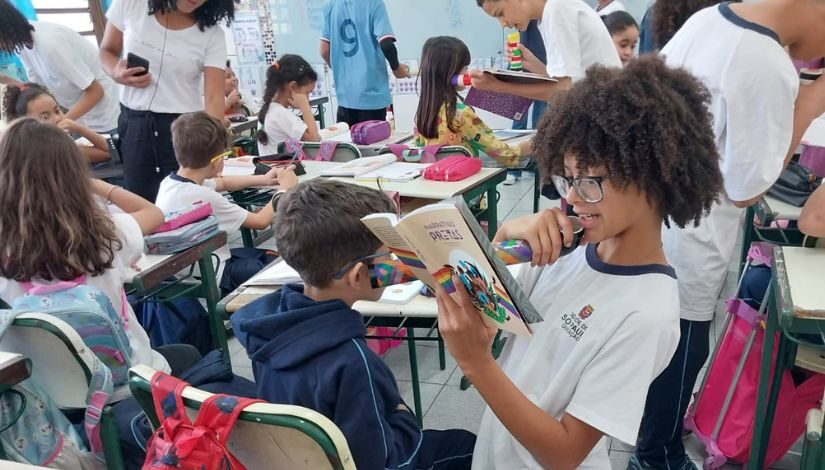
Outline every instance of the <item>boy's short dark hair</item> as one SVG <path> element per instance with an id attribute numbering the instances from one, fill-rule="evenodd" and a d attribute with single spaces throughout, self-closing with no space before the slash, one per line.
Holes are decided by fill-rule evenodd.
<path id="1" fill-rule="evenodd" d="M 691 224 L 697 225 L 718 199 L 723 189 L 723 184 L 711 115 L 708 109 L 711 99 L 710 92 L 698 79 L 685 70 L 668 67 L 661 58 L 650 55 L 629 62 L 623 69 L 590 66 L 585 78 L 557 98 L 542 119 L 533 144 L 543 179 L 547 182 L 552 174 L 564 175 L 564 159 L 567 154 L 575 155 L 579 171 L 605 166 L 610 183 L 620 189 L 634 183 L 660 211 L 662 216 L 681 227 Z"/>
<path id="2" fill-rule="evenodd" d="M 278 251 L 286 263 L 297 271 L 305 283 L 318 288 L 328 287 L 332 281 L 335 273 L 357 258 L 373 254 L 383 243 L 359 220 L 365 216 L 377 213 L 395 213 L 395 205 L 382 191 L 332 180 L 315 179 L 300 184 L 285 195 L 279 202 L 275 225 L 275 233 Z"/>
<path id="3" fill-rule="evenodd" d="M 226 151 L 229 144 L 227 130 L 220 121 L 204 112 L 185 113 L 177 118 L 172 124 L 171 128 L 173 145 L 177 161 L 181 167 L 192 169 L 206 168 L 214 157 Z"/>

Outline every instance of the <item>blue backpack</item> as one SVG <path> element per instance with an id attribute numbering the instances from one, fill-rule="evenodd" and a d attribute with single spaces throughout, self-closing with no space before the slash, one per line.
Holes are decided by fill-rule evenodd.
<path id="1" fill-rule="evenodd" d="M 129 327 L 126 312 L 127 304 L 124 292 L 120 315 L 115 310 L 109 298 L 98 289 L 85 285 L 85 275 L 73 281 L 64 281 L 49 285 L 43 285 L 28 283 L 20 283 L 26 291 L 24 295 L 14 300 L 12 310 L 36 312 L 52 315 L 69 324 L 80 336 L 86 345 L 111 372 L 113 384 L 117 386 L 126 384 L 128 371 L 132 364 L 132 350 L 125 330 Z"/>

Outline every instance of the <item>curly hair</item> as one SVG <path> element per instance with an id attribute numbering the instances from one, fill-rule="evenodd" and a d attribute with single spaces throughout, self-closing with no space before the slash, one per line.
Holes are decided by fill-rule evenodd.
<path id="1" fill-rule="evenodd" d="M 652 7 L 653 17 L 653 38 L 657 48 L 663 48 L 667 43 L 693 14 L 703 9 L 720 3 L 720 0 L 657 0 Z M 742 0 L 733 0 L 735 4 Z"/>
<path id="2" fill-rule="evenodd" d="M 9 0 L 0 0 L 0 51 L 11 54 L 17 53 L 25 47 L 29 48 L 33 47 L 33 34 L 34 28 L 20 11 L 19 12 Z"/>
<path id="3" fill-rule="evenodd" d="M 587 70 L 586 77 L 560 96 L 541 121 L 534 143 L 535 152 L 543 178 L 547 182 L 552 174 L 564 174 L 564 155 L 574 155 L 580 171 L 604 166 L 611 184 L 624 189 L 631 184 L 638 186 L 652 205 L 660 210 L 663 218 L 671 220 L 681 228 L 692 222 L 695 226 L 709 211 L 723 189 L 723 180 L 708 106 L 712 96 L 699 80 L 685 70 L 670 68 L 658 57 L 652 55 L 629 62 L 622 70 L 595 66 Z"/>
<path id="4" fill-rule="evenodd" d="M 227 26 L 234 20 L 235 5 L 240 0 L 208 0 L 194 11 L 195 18 L 201 32 L 205 29 L 216 25 L 225 19 Z M 148 14 L 152 15 L 156 13 L 169 13 L 177 10 L 177 0 L 148 0 Z"/>
<path id="5" fill-rule="evenodd" d="M 8 122 L 27 115 L 28 111 L 28 104 L 33 100 L 43 95 L 48 95 L 54 98 L 50 91 L 44 86 L 34 83 L 26 83 L 20 86 L 12 85 L 7 86 L 0 96 L 0 120 Z"/>

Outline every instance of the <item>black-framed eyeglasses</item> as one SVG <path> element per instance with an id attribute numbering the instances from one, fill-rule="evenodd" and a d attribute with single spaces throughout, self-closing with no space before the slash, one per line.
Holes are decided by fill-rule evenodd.
<path id="1" fill-rule="evenodd" d="M 560 195 L 564 197 L 572 186 L 579 197 L 587 203 L 597 203 L 603 200 L 604 196 L 604 192 L 602 187 L 602 183 L 607 177 L 602 177 L 590 176 L 575 178 L 558 175 L 552 175 L 551 179 Z"/>
<path id="2" fill-rule="evenodd" d="M 376 253 L 369 255 L 360 257 L 346 264 L 344 267 L 334 274 L 333 278 L 338 279 L 342 278 L 350 269 L 360 262 L 372 260 L 378 258 L 390 256 L 392 252 L 390 251 L 385 251 L 383 252 Z M 373 263 L 366 263 L 368 267 L 372 267 Z"/>

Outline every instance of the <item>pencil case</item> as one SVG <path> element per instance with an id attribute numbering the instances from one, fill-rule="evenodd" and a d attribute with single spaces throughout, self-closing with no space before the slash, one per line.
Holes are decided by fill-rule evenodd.
<path id="1" fill-rule="evenodd" d="M 480 159 L 457 155 L 453 155 L 437 162 L 425 168 L 422 174 L 424 178 L 429 180 L 449 182 L 460 181 L 480 172 L 482 167 L 482 163 Z"/>
<path id="2" fill-rule="evenodd" d="M 390 123 L 386 121 L 370 120 L 353 125 L 350 130 L 353 143 L 357 145 L 369 145 L 389 139 L 392 133 Z"/>
<path id="3" fill-rule="evenodd" d="M 400 260 L 392 260 L 383 263 L 379 263 L 373 266 L 370 275 L 371 284 L 373 288 L 380 288 L 392 285 L 401 284 L 418 280 L 414 273 L 405 265 Z M 532 261 L 532 250 L 525 240 L 507 240 L 494 245 L 497 255 L 505 264 L 510 265 Z"/>
<path id="4" fill-rule="evenodd" d="M 213 211 L 210 203 L 206 203 L 199 201 L 187 207 L 166 213 L 164 215 L 165 222 L 151 233 L 161 233 L 171 231 L 206 218 L 211 215 Z"/>
<path id="5" fill-rule="evenodd" d="M 263 175 L 267 173 L 273 168 L 285 167 L 292 164 L 294 167 L 295 174 L 299 176 L 306 174 L 306 170 L 303 164 L 295 158 L 295 152 L 287 152 L 253 158 L 252 162 L 255 166 L 255 175 Z"/>
<path id="6" fill-rule="evenodd" d="M 199 221 L 182 226 L 174 230 L 167 232 L 153 234 L 145 237 L 146 251 L 149 254 L 171 254 L 183 251 L 204 241 L 216 235 L 219 231 L 218 220 L 214 215 L 211 215 Z"/>

